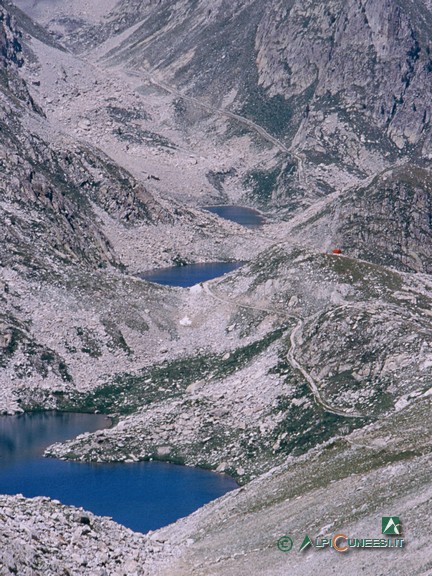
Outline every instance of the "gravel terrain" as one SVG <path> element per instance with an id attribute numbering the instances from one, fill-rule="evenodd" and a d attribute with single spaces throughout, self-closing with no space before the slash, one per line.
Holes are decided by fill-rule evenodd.
<path id="1" fill-rule="evenodd" d="M 49 409 L 110 414 L 114 427 L 48 447 L 47 456 L 87 462 L 130 462 L 155 459 L 208 468 L 232 475 L 242 486 L 172 525 L 147 535 L 135 534 L 111 521 L 48 499 L 0 496 L 0 575 L 174 576 L 320 574 L 424 576 L 432 574 L 427 527 L 430 521 L 431 487 L 432 294 L 430 34 L 432 15 L 431 1 L 368 0 L 244 1 L 175 0 L 169 3 L 139 0 L 97 1 L 0 0 L 0 414 Z M 143 270 L 213 261 L 245 263 L 233 273 L 186 289 L 158 286 L 137 277 Z M 381 517 L 399 515 L 405 546 L 395 549 L 298 551 L 305 536 L 330 539 L 338 532 L 354 538 L 381 539 Z M 202 210 L 203 205 L 238 204 L 261 209 L 267 222 L 260 229 L 247 229 Z M 291 552 L 282 552 L 276 544 L 285 534 L 295 542 Z"/>

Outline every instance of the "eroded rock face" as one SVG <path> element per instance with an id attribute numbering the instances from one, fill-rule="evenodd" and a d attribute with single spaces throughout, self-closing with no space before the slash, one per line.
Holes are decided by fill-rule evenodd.
<path id="1" fill-rule="evenodd" d="M 115 258 L 108 242 L 93 224 L 92 219 L 84 216 L 82 209 L 89 200 L 79 191 L 84 184 L 76 156 L 52 147 L 38 134 L 29 132 L 26 125 L 28 109 L 36 110 L 25 83 L 19 75 L 18 70 L 24 63 L 20 35 L 13 18 L 4 8 L 0 6 L 0 66 L 2 77 L 3 97 L 0 107 L 0 123 L 2 138 L 0 145 L 0 161 L 2 169 L 1 200 L 8 203 L 8 211 L 3 205 L 0 215 L 2 226 L 1 230 L 3 250 L 2 260 L 10 261 L 12 245 L 26 258 L 22 249 L 25 244 L 34 252 L 47 250 L 76 260 L 82 258 L 95 262 L 114 262 Z M 44 239 L 40 234 L 45 227 Z M 45 215 L 39 220 L 38 215 Z"/>
<path id="2" fill-rule="evenodd" d="M 68 367 L 67 353 L 56 350 L 60 342 L 64 312 L 49 313 L 44 295 L 48 286 L 52 286 L 61 275 L 70 279 L 75 273 L 88 288 L 91 275 L 107 267 L 117 272 L 121 266 L 120 258 L 106 235 L 101 222 L 102 215 L 121 228 L 139 222 L 143 225 L 168 223 L 172 218 L 170 212 L 159 204 L 144 186 L 100 152 L 59 133 L 44 117 L 29 95 L 28 87 L 21 74 L 25 75 L 24 40 L 13 16 L 2 4 L 0 8 L 0 250 L 0 412 L 20 412 L 16 389 L 26 382 L 43 394 L 43 389 L 73 386 L 73 378 Z M 109 318 L 108 304 L 102 304 L 102 335 L 106 330 L 129 352 L 116 322 Z M 49 329 L 36 334 L 34 320 L 39 311 L 45 320 L 54 322 Z M 112 299 L 111 288 L 98 283 L 98 302 Z M 21 304 L 28 304 L 33 294 L 40 302 L 24 311 Z M 65 313 L 69 309 L 67 289 L 64 294 Z M 92 352 L 84 342 L 81 347 Z M 82 304 L 85 287 L 79 298 Z M 140 328 L 147 325 L 142 320 Z M 43 342 L 47 337 L 52 343 Z"/>
<path id="3" fill-rule="evenodd" d="M 414 164 L 396 169 L 374 180 L 370 186 L 360 189 L 348 200 L 336 207 L 333 223 L 335 233 L 336 243 L 344 246 L 347 252 L 369 261 L 388 266 L 393 266 L 406 271 L 432 273 L 432 236 L 431 232 L 432 212 L 432 193 L 429 170 Z"/>
<path id="4" fill-rule="evenodd" d="M 24 60 L 21 42 L 21 33 L 18 27 L 15 19 L 4 7 L 0 5 L 0 86 L 4 89 L 10 90 L 12 94 L 22 100 L 31 108 L 35 110 L 34 102 L 30 96 L 25 83 L 17 74 L 17 70 L 24 65 Z"/>
<path id="5" fill-rule="evenodd" d="M 313 102 L 325 97 L 333 99 L 336 107 L 347 109 L 353 107 L 367 123 L 373 124 L 386 132 L 399 148 L 418 143 L 430 114 L 429 99 L 423 96 L 429 93 L 429 62 L 430 42 L 423 22 L 432 19 L 429 10 L 422 1 L 410 10 L 393 0 L 376 0 L 369 2 L 331 1 L 324 4 L 310 0 L 306 2 L 292 2 L 291 7 L 285 2 L 274 2 L 266 17 L 260 24 L 256 40 L 259 83 L 272 94 L 282 94 L 286 99 L 310 89 L 314 92 Z"/>
<path id="6" fill-rule="evenodd" d="M 19 39 L 19 33 L 17 29 L 15 21 L 1 5 L 0 7 L 0 20 L 1 24 L 0 31 L 0 55 L 3 67 L 7 67 L 12 65 L 23 66 L 22 48 Z"/>

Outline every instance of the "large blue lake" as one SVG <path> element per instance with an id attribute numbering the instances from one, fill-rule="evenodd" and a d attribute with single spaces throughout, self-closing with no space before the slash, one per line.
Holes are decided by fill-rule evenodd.
<path id="1" fill-rule="evenodd" d="M 81 433 L 109 426 L 106 417 L 99 415 L 49 413 L 14 416 L 0 416 L 0 494 L 16 494 L 21 493 L 27 497 L 48 496 L 69 505 L 80 506 L 99 515 L 110 516 L 116 521 L 136 531 L 145 532 L 161 527 L 189 514 L 206 503 L 237 487 L 234 480 L 226 476 L 198 469 L 155 462 L 127 464 L 86 464 L 42 458 L 43 451 L 49 444 L 70 438 Z"/>
<path id="2" fill-rule="evenodd" d="M 222 205 L 220 206 L 206 206 L 204 209 L 219 216 L 220 217 L 232 221 L 249 228 L 257 228 L 263 225 L 265 221 L 265 219 L 260 213 L 253 209 L 245 207 L 233 205 Z"/>
<path id="3" fill-rule="evenodd" d="M 212 263 L 205 263 L 191 264 L 184 266 L 176 266 L 145 271 L 138 276 L 142 279 L 164 285 L 183 287 L 190 287 L 196 284 L 219 277 L 240 267 L 244 262 L 214 262 Z"/>

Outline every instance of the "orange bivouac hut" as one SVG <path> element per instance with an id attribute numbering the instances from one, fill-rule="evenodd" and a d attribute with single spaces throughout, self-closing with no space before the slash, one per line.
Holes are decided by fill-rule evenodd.
<path id="1" fill-rule="evenodd" d="M 332 253 L 335 254 L 342 254 L 342 250 L 340 248 L 336 248 L 332 250 Z"/>

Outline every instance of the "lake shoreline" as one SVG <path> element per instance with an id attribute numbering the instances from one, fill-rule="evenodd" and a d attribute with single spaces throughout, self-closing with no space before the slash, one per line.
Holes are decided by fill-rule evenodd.
<path id="1" fill-rule="evenodd" d="M 107 415 L 96 415 L 96 423 L 91 421 L 91 414 L 62 413 L 58 411 L 49 411 L 35 414 L 23 414 L 16 416 L 1 416 L 0 421 L 1 441 L 0 448 L 0 494 L 11 495 L 22 494 L 27 498 L 45 497 L 57 500 L 68 506 L 81 506 L 100 516 L 110 516 L 123 525 L 141 533 L 163 527 L 193 512 L 201 506 L 238 487 L 234 479 L 224 474 L 165 460 L 148 459 L 147 461 L 87 462 L 64 460 L 46 456 L 46 450 L 56 440 L 61 442 L 70 438 L 87 437 L 107 429 L 99 426 L 106 423 Z"/>
<path id="2" fill-rule="evenodd" d="M 201 283 L 219 278 L 238 269 L 247 263 L 246 261 L 220 261 L 218 262 L 190 263 L 163 268 L 157 268 L 145 271 L 137 275 L 140 279 L 160 285 L 172 287 L 189 288 Z"/>
<path id="3" fill-rule="evenodd" d="M 231 221 L 251 230 L 260 228 L 268 222 L 268 216 L 254 208 L 239 205 L 223 204 L 211 205 L 202 206 L 201 209 L 202 210 L 212 213 L 224 220 Z"/>

